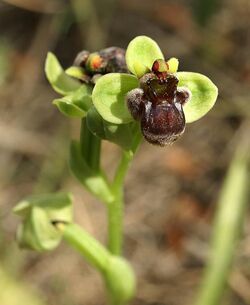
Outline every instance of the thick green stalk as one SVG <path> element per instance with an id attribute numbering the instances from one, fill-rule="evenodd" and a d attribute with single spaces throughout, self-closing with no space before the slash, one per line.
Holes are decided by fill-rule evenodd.
<path id="1" fill-rule="evenodd" d="M 84 159 L 87 160 L 89 155 L 89 148 L 90 136 L 91 136 L 90 132 L 87 127 L 86 120 L 85 118 L 82 118 L 81 123 L 80 135 L 80 139 L 81 153 Z"/>
<path id="2" fill-rule="evenodd" d="M 80 253 L 86 260 L 89 264 L 93 266 L 102 273 L 106 270 L 110 256 L 110 255 L 106 248 L 87 232 L 80 227 L 76 224 L 66 224 L 68 225 L 61 224 L 57 224 L 57 228 L 63 231 L 63 236 L 64 240 Z"/>
<path id="3" fill-rule="evenodd" d="M 196 305 L 217 305 L 221 304 L 221 301 L 228 276 L 230 272 L 234 254 L 241 230 L 245 211 L 247 195 L 249 184 L 249 174 L 247 166 L 247 158 L 241 154 L 237 154 L 230 167 L 221 195 L 219 202 L 218 212 L 216 216 L 214 228 L 214 234 L 212 240 L 210 260 L 206 268 L 204 279 Z"/>
<path id="4" fill-rule="evenodd" d="M 92 134 L 91 135 L 91 139 L 90 144 L 91 152 L 89 156 L 89 164 L 93 171 L 98 172 L 100 168 L 100 159 L 101 143 L 101 139 L 97 137 Z"/>
<path id="5" fill-rule="evenodd" d="M 113 186 L 113 190 L 115 198 L 113 202 L 108 205 L 108 238 L 109 236 L 108 245 L 109 249 L 112 253 L 116 255 L 120 255 L 122 251 L 123 235 L 123 213 L 124 207 L 123 190 L 123 186 L 126 173 L 130 164 L 131 159 L 131 155 L 124 151 L 115 176 Z"/>
<path id="6" fill-rule="evenodd" d="M 131 162 L 134 155 L 140 143 L 141 139 L 141 135 L 138 126 L 136 126 L 134 142 L 130 151 L 123 151 L 122 156 L 115 175 L 112 187 L 115 199 L 108 205 L 108 245 L 110 252 L 116 255 L 121 255 L 122 251 L 123 239 L 123 222 L 124 200 L 124 181 L 126 174 Z"/>
<path id="7" fill-rule="evenodd" d="M 122 249 L 123 239 L 122 234 L 123 236 L 123 214 L 124 204 L 122 196 L 120 198 L 116 196 L 116 200 L 110 204 L 109 203 L 108 210 L 108 247 L 111 253 L 115 255 L 121 255 Z"/>
<path id="8" fill-rule="evenodd" d="M 65 224 L 59 222 L 54 225 L 63 233 L 63 237 L 66 242 L 80 253 L 85 258 L 87 262 L 100 272 L 105 283 L 111 305 L 125 305 L 134 296 L 136 284 L 134 273 L 128 262 L 122 258 L 111 254 L 108 250 L 93 237 L 79 226 L 75 224 Z"/>

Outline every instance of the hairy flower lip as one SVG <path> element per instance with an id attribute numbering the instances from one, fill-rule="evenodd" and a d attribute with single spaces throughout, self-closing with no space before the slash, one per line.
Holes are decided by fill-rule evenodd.
<path id="1" fill-rule="evenodd" d="M 165 146 L 173 143 L 182 135 L 185 129 L 185 117 L 182 106 L 185 104 L 190 97 L 190 92 L 184 88 L 177 89 L 178 79 L 174 74 L 169 73 L 158 75 L 153 72 L 144 74 L 140 79 L 140 88 L 134 89 L 127 94 L 127 106 L 133 118 L 140 121 L 141 125 L 141 130 L 144 137 L 149 143 L 161 146 Z"/>

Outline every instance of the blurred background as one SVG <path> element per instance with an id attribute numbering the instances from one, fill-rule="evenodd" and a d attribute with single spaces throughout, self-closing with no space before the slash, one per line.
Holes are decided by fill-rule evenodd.
<path id="1" fill-rule="evenodd" d="M 79 255 L 63 244 L 56 250 L 47 254 L 38 254 L 18 249 L 15 242 L 16 218 L 10 210 L 18 201 L 30 193 L 63 190 L 72 191 L 75 197 L 75 220 L 101 240 L 105 241 L 105 208 L 91 197 L 70 174 L 67 165 L 69 139 L 78 137 L 80 121 L 64 118 L 50 102 L 57 96 L 45 79 L 43 66 L 48 51 L 54 52 L 65 68 L 71 65 L 77 52 L 83 49 L 94 51 L 110 46 L 126 47 L 131 39 L 138 35 L 148 35 L 157 41 L 167 58 L 174 56 L 180 59 L 180 70 L 200 72 L 210 77 L 219 88 L 219 99 L 212 111 L 204 118 L 188 126 L 183 137 L 173 146 L 161 149 L 144 142 L 135 159 L 126 181 L 125 254 L 131 261 L 138 277 L 138 292 L 133 304 L 140 305 L 169 305 L 192 304 L 201 281 L 203 268 L 207 260 L 213 218 L 222 184 L 235 151 L 249 137 L 250 129 L 250 0 L 180 0 L 176 1 L 158 0 L 0 0 L 0 216 L 0 305 L 100 305 L 104 304 L 104 292 L 100 278 L 82 259 Z M 223 303 L 229 305 L 241 305 L 250 304 L 250 221 L 247 213 L 244 229 Z M 112 144 L 104 143 L 104 166 L 111 171 L 119 155 L 119 149 Z"/>

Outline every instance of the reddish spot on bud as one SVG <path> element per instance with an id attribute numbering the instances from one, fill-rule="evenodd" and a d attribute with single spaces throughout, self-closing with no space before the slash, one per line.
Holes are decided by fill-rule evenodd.
<path id="1" fill-rule="evenodd" d="M 95 57 L 94 55 L 92 59 L 91 57 L 91 60 L 90 65 L 93 70 L 97 70 L 100 69 L 100 68 L 102 64 L 102 59 L 99 55 L 95 55 Z"/>

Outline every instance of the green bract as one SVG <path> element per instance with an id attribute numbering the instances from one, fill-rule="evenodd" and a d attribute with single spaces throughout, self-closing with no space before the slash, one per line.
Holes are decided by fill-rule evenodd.
<path id="1" fill-rule="evenodd" d="M 191 100 L 186 103 L 183 108 L 185 114 L 186 122 L 190 123 L 199 119 L 205 115 L 214 105 L 216 101 L 218 94 L 218 89 L 212 81 L 207 77 L 203 75 L 198 73 L 188 72 L 177 72 L 177 76 L 179 80 L 179 86 L 183 86 L 188 88 L 192 94 Z"/>
<path id="2" fill-rule="evenodd" d="M 165 59 L 158 45 L 155 41 L 150 38 L 146 36 L 138 36 L 132 40 L 129 44 L 127 48 L 126 55 L 126 62 L 129 70 L 135 75 L 139 78 L 151 70 L 153 63 L 156 59 Z"/>
<path id="3" fill-rule="evenodd" d="M 72 141 L 70 152 L 70 158 L 69 162 L 70 168 L 75 177 L 92 193 L 98 198 L 102 199 L 105 198 L 105 202 L 109 202 L 113 200 L 113 195 L 110 190 L 109 186 L 106 180 L 101 173 L 97 173 L 93 172 L 84 159 L 81 153 L 80 143 L 76 141 Z"/>
<path id="4" fill-rule="evenodd" d="M 112 123 L 117 124 L 129 123 L 133 120 L 127 108 L 125 99 L 127 92 L 139 86 L 138 79 L 134 76 L 128 74 L 118 73 L 111 73 L 103 76 L 98 80 L 93 90 L 92 97 L 94 106 L 103 118 L 105 120 Z"/>
<path id="5" fill-rule="evenodd" d="M 72 67 L 67 68 L 65 71 L 66 74 L 77 79 L 81 79 L 80 80 L 85 76 L 85 70 L 83 68 L 74 66 L 70 66 Z"/>
<path id="6" fill-rule="evenodd" d="M 72 78 L 65 73 L 56 57 L 53 53 L 49 52 L 46 59 L 45 66 L 45 73 L 47 77 L 47 78 L 54 90 L 60 94 L 65 95 L 69 94 L 73 92 L 78 89 L 81 85 L 78 81 Z"/>
<path id="7" fill-rule="evenodd" d="M 52 222 L 59 222 L 68 223 L 72 222 L 72 195 L 65 193 L 58 193 L 56 194 L 48 194 L 31 196 L 17 204 L 13 211 L 22 218 L 23 221 L 20 225 L 17 232 L 17 239 L 20 246 L 23 247 L 39 251 L 45 251 L 54 249 L 60 242 L 62 236 L 60 232 L 53 226 Z"/>
<path id="8" fill-rule="evenodd" d="M 91 90 L 85 85 L 81 85 L 76 91 L 71 94 L 66 96 L 59 99 L 55 99 L 53 102 L 64 115 L 71 117 L 79 117 L 81 118 L 85 116 L 88 110 L 91 106 L 92 105 L 91 96 Z"/>

